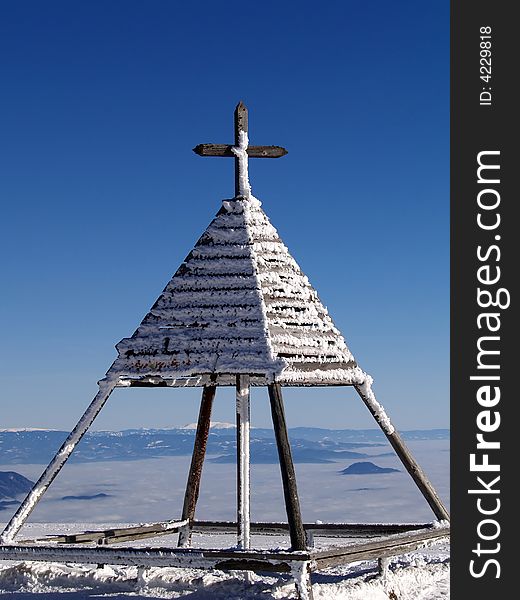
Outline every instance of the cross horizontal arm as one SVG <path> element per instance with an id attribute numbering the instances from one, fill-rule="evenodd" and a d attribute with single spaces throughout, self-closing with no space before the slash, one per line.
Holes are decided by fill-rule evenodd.
<path id="1" fill-rule="evenodd" d="M 231 151 L 232 145 L 218 144 L 199 144 L 192 150 L 197 154 L 201 156 L 235 157 L 235 154 Z M 285 148 L 278 146 L 249 146 L 247 149 L 248 156 L 254 158 L 278 158 L 287 154 L 288 152 Z"/>

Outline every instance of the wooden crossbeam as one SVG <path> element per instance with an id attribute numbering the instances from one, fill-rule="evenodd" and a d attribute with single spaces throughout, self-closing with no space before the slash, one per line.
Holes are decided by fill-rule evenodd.
<path id="1" fill-rule="evenodd" d="M 368 560 L 400 555 L 411 551 L 430 543 L 449 537 L 450 532 L 449 528 L 434 528 L 427 530 L 421 530 L 382 537 L 376 540 L 335 547 L 323 550 L 312 550 L 312 557 L 315 562 L 316 569 L 322 569 L 346 564 L 360 560 Z"/>
<path id="2" fill-rule="evenodd" d="M 91 564 L 113 564 L 170 567 L 184 567 L 201 569 L 214 568 L 223 570 L 238 569 L 283 572 L 290 572 L 290 563 L 311 560 L 308 552 L 271 551 L 243 551 L 212 549 L 172 548 L 163 547 L 153 548 L 131 548 L 77 547 L 11 544 L 9 545 L 0 545 L 0 560 L 64 561 Z"/>
<path id="3" fill-rule="evenodd" d="M 312 532 L 315 536 L 328 537 L 348 537 L 363 538 L 402 533 L 424 529 L 433 529 L 433 525 L 429 523 L 387 523 L 383 524 L 359 523 L 303 523 L 305 532 Z M 197 533 L 228 534 L 237 530 L 237 521 L 201 521 L 195 520 L 192 524 L 192 531 Z M 274 535 L 287 534 L 290 528 L 287 522 L 250 522 L 250 529 L 252 534 L 263 535 Z"/>
<path id="4" fill-rule="evenodd" d="M 234 157 L 232 150 L 233 145 L 217 144 L 211 144 L 200 144 L 193 148 L 193 152 L 200 156 L 230 157 Z M 249 146 L 246 151 L 250 158 L 279 158 L 285 156 L 288 152 L 286 149 L 280 146 Z"/>
<path id="5" fill-rule="evenodd" d="M 174 534 L 181 528 L 186 525 L 187 520 L 181 520 L 179 521 L 165 521 L 121 528 L 114 528 L 102 530 L 82 532 L 75 534 L 68 534 L 56 536 L 49 536 L 37 541 L 53 541 L 62 544 L 70 544 L 96 542 L 100 543 L 101 540 L 108 539 L 122 541 L 126 541 L 121 538 L 134 539 L 138 539 L 143 536 L 148 537 L 153 537 L 156 535 Z"/>
<path id="6" fill-rule="evenodd" d="M 125 535 L 116 535 L 110 536 L 110 535 L 100 538 L 97 543 L 100 545 L 108 545 L 131 541 L 146 539 L 152 539 L 160 536 L 173 535 L 183 530 L 183 526 L 182 524 L 177 527 L 169 529 L 156 531 L 129 533 Z"/>
<path id="7" fill-rule="evenodd" d="M 137 539 L 144 537 L 153 537 L 157 535 L 171 535 L 184 528 L 186 520 L 178 521 L 164 521 L 134 526 L 82 532 L 72 534 L 56 535 L 48 536 L 35 541 L 50 541 L 62 544 L 88 543 L 92 542 L 103 543 L 115 543 L 115 541 L 126 541 L 122 538 Z M 332 537 L 366 538 L 384 536 L 421 530 L 434 530 L 433 523 L 385 523 L 381 524 L 359 523 L 303 523 L 306 532 L 312 532 L 315 536 Z M 197 533 L 226 534 L 237 532 L 237 521 L 203 521 L 193 520 L 190 524 L 190 530 Z M 287 522 L 250 522 L 250 532 L 259 535 L 274 535 L 287 534 L 290 528 Z M 25 540 L 19 543 L 30 543 L 35 540 Z"/>

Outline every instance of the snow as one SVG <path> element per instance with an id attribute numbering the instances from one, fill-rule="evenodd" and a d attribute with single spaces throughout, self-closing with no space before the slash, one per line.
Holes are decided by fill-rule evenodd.
<path id="1" fill-rule="evenodd" d="M 238 195 L 247 198 L 251 197 L 251 188 L 248 175 L 248 157 L 247 153 L 248 141 L 248 136 L 247 132 L 240 130 L 238 133 L 239 140 L 238 146 L 236 146 L 231 149 L 233 153 L 238 159 L 238 180 L 239 186 Z"/>
<path id="2" fill-rule="evenodd" d="M 377 401 L 372 388 L 373 378 L 366 374 L 364 381 L 356 386 L 356 387 L 366 403 L 374 414 L 376 419 L 387 435 L 390 435 L 394 433 L 395 429 L 383 406 Z"/>
<path id="3" fill-rule="evenodd" d="M 211 421 L 210 426 L 211 429 L 233 429 L 237 426 L 235 424 L 227 422 Z M 180 429 L 187 430 L 197 430 L 197 423 L 191 423 L 181 427 Z"/>
<path id="4" fill-rule="evenodd" d="M 105 565 L 101 569 L 91 565 L 40 562 L 0 562 L 0 594 L 8 599 L 11 595 L 19 600 L 66 596 L 68 600 L 82 600 L 93 597 L 141 600 L 155 598 L 175 599 L 189 596 L 199 600 L 221 599 L 295 599 L 296 593 L 292 575 L 259 575 L 251 572 L 248 581 L 244 572 L 204 571 L 192 568 L 151 568 L 139 570 L 135 567 Z M 365 561 L 328 569 L 312 574 L 314 600 L 387 600 L 391 598 L 402 600 L 447 600 L 449 596 L 449 545 L 443 543 L 424 550 L 420 550 L 392 559 L 385 578 L 378 576 L 376 561 Z M 23 532 L 38 537 L 66 528 L 71 532 L 89 528 L 88 524 L 62 526 L 55 524 L 32 524 Z M 220 539 L 205 534 L 204 545 L 215 545 Z M 149 540 L 134 543 L 143 546 L 149 544 Z"/>
<path id="5" fill-rule="evenodd" d="M 23 428 L 0 428 L 0 433 L 4 433 L 9 432 L 13 433 L 26 432 L 33 432 L 37 431 L 44 432 L 48 432 L 59 431 L 55 429 L 41 428 L 35 428 L 25 427 Z"/>

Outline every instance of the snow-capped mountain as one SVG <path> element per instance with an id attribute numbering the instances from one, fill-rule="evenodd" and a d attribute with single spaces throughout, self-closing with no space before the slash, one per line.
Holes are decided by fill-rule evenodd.
<path id="1" fill-rule="evenodd" d="M 231 423 L 225 422 L 211 421 L 210 426 L 211 429 L 226 429 L 228 430 L 236 428 L 236 425 Z M 191 423 L 179 428 L 185 430 L 197 430 L 197 423 Z"/>

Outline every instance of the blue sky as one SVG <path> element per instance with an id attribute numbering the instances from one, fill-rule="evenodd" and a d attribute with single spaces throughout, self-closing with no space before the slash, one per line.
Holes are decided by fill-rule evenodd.
<path id="1" fill-rule="evenodd" d="M 220 201 L 233 195 L 233 161 L 198 157 L 190 149 L 201 142 L 232 142 L 232 111 L 240 98 L 249 106 L 250 143 L 284 145 L 290 153 L 280 160 L 251 160 L 250 173 L 253 192 L 320 295 L 361 366 L 374 377 L 377 396 L 400 429 L 444 427 L 449 424 L 449 2 L 251 2 L 99 1 L 81 2 L 20 0 L 2 3 L 0 25 L 1 86 L 0 101 L 0 199 L 2 204 L 1 387 L 0 427 L 72 427 L 95 393 L 97 383 L 115 357 L 114 343 L 131 334 L 220 206 Z M 196 420 L 200 390 L 117 390 L 101 416 L 96 428 L 166 427 Z M 350 389 L 286 391 L 288 425 L 372 428 L 368 413 Z M 267 393 L 254 390 L 252 416 L 258 426 L 269 424 Z M 218 393 L 214 418 L 232 421 L 235 416 L 231 392 Z"/>

